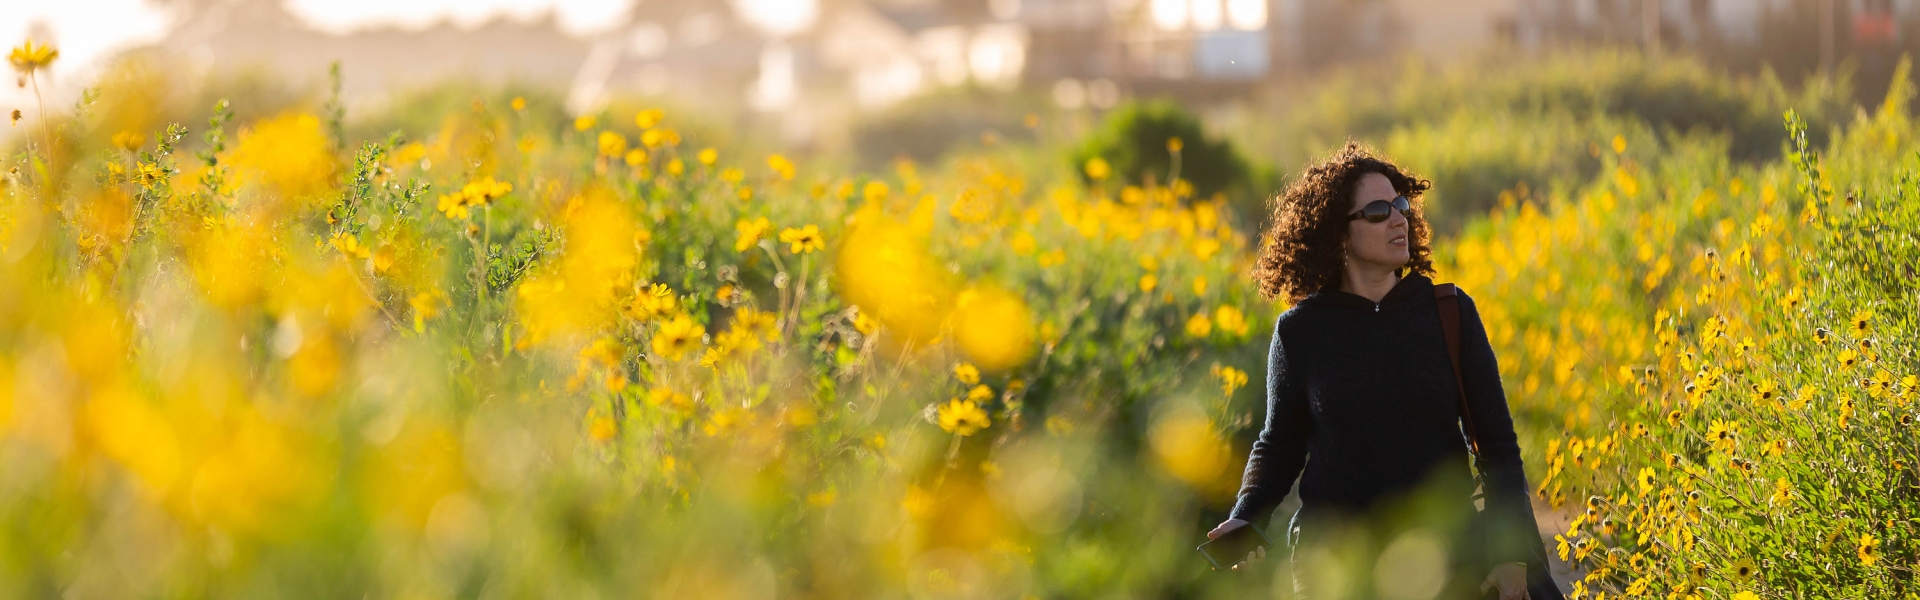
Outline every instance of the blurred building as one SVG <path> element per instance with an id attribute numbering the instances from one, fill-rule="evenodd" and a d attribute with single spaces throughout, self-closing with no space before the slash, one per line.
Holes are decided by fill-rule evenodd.
<path id="1" fill-rule="evenodd" d="M 1695 53 L 1740 71 L 1769 63 L 1785 76 L 1827 72 L 1849 59 L 1863 81 L 1883 80 L 1899 54 L 1919 49 L 1909 31 L 1920 17 L 1920 0 L 1185 0 L 637 0 L 621 21 L 585 38 L 564 34 L 552 18 L 498 19 L 465 28 L 449 22 L 418 28 L 375 26 L 337 34 L 316 30 L 273 0 L 161 0 L 178 24 L 156 47 L 207 69 L 260 66 L 297 78 L 321 76 L 330 62 L 341 61 L 349 98 L 378 98 L 387 91 L 456 77 L 487 82 L 517 81 L 566 89 L 570 108 L 584 112 L 617 93 L 677 95 L 720 113 L 793 115 L 832 121 L 947 88 L 1023 89 L 1047 95 L 1063 108 L 1109 107 L 1128 94 L 1171 95 L 1201 102 L 1240 97 L 1257 88 L 1283 86 L 1324 68 L 1413 57 L 1442 62 L 1493 48 L 1534 53 L 1565 46 L 1604 44 Z"/>

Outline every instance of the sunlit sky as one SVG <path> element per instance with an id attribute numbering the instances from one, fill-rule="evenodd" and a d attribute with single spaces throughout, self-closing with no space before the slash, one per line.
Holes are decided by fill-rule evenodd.
<path id="1" fill-rule="evenodd" d="M 147 0 L 0 0 L 0 41 L 9 49 L 36 32 L 56 45 L 61 54 L 54 68 L 55 93 L 75 91 L 77 85 L 91 77 L 103 60 L 124 49 L 159 40 L 175 26 L 174 19 L 160 3 Z M 477 26 L 497 17 L 530 21 L 551 12 L 563 32 L 588 37 L 625 22 L 630 10 L 644 10 L 648 0 L 386 0 L 280 0 L 287 10 L 323 32 L 340 33 L 375 27 L 427 28 L 443 21 L 462 27 Z M 747 20 L 775 34 L 790 34 L 811 26 L 817 15 L 818 0 L 711 0 L 716 4 L 733 4 Z M 0 103 L 18 104 L 31 98 L 30 92 L 8 85 L 0 88 Z"/>
<path id="2" fill-rule="evenodd" d="M 551 11 L 562 30 L 575 35 L 593 35 L 624 21 L 629 10 L 644 10 L 646 0 L 636 3 L 629 0 L 282 0 L 288 10 L 321 30 L 339 34 L 367 27 L 389 26 L 424 28 L 446 19 L 457 26 L 475 26 L 497 17 L 521 20 L 535 19 Z M 159 39 L 173 27 L 172 18 L 158 3 L 141 0 L 0 0 L 0 41 L 12 48 L 38 27 L 50 32 L 61 53 L 60 71 L 78 74 L 88 72 L 99 60 L 123 49 Z M 818 8 L 814 0 L 713 0 L 738 6 L 749 20 L 777 33 L 789 33 L 810 25 Z"/>
<path id="3" fill-rule="evenodd" d="M 426 28 L 444 19 L 458 26 L 475 26 L 497 17 L 525 20 L 535 19 L 549 11 L 553 12 L 560 27 L 569 33 L 577 35 L 592 35 L 624 21 L 631 4 L 628 0 L 295 0 L 284 0 L 287 9 L 323 31 L 342 33 L 371 26 L 390 25 L 406 28 Z"/>

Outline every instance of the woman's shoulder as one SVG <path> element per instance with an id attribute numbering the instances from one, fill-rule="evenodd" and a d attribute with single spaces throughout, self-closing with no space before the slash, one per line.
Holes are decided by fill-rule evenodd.
<path id="1" fill-rule="evenodd" d="M 1300 330 L 1314 320 L 1326 308 L 1303 303 L 1295 303 L 1283 310 L 1275 319 L 1273 330 L 1274 335 L 1296 336 Z"/>

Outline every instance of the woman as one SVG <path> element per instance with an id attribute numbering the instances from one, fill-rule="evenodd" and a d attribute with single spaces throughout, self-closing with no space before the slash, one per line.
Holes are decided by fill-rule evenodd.
<path id="1" fill-rule="evenodd" d="M 1268 517 L 1300 474 L 1300 506 L 1287 528 L 1299 598 L 1336 593 L 1373 598 L 1372 584 L 1401 585 L 1412 575 L 1385 564 L 1333 589 L 1315 586 L 1316 564 L 1302 562 L 1308 551 L 1371 558 L 1373 543 L 1336 545 L 1335 531 L 1371 532 L 1365 539 L 1388 539 L 1422 528 L 1449 543 L 1439 546 L 1453 575 L 1440 574 L 1448 598 L 1497 594 L 1501 600 L 1528 600 L 1528 565 L 1543 575 L 1544 553 L 1494 355 L 1472 298 L 1459 293 L 1462 386 L 1479 436 L 1479 457 L 1471 466 L 1459 419 L 1460 401 L 1434 294 L 1429 230 L 1417 199 L 1431 184 L 1350 142 L 1326 161 L 1311 167 L 1273 203 L 1274 230 L 1254 273 L 1264 296 L 1285 297 L 1295 305 L 1278 318 L 1270 347 L 1267 416 L 1244 471 L 1243 482 L 1230 518 L 1208 533 L 1210 539 Z M 1485 512 L 1476 515 L 1471 493 L 1474 467 L 1483 475 Z M 1234 568 L 1265 557 L 1263 548 Z"/>

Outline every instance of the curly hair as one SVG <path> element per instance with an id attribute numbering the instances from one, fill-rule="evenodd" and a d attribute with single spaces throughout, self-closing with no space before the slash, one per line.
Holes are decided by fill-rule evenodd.
<path id="1" fill-rule="evenodd" d="M 1397 166 L 1358 143 L 1350 141 L 1326 160 L 1310 166 L 1285 190 L 1270 198 L 1272 227 L 1252 272 L 1262 295 L 1269 299 L 1283 297 L 1293 304 L 1318 291 L 1335 288 L 1341 283 L 1351 195 L 1364 175 L 1376 172 L 1388 178 L 1396 191 L 1414 201 L 1408 229 L 1409 262 L 1401 268 L 1431 276 L 1434 272 L 1431 259 L 1430 232 L 1419 197 L 1431 187 L 1431 182 Z"/>

